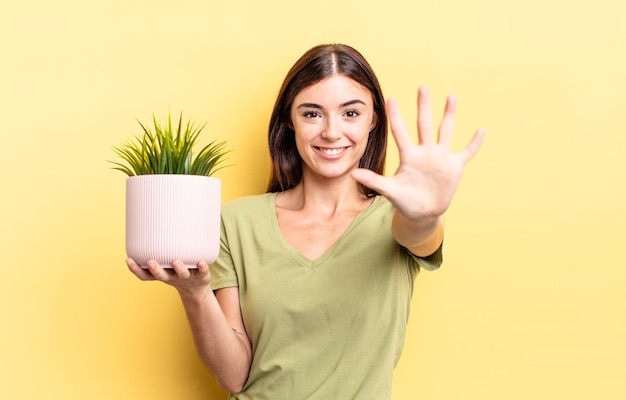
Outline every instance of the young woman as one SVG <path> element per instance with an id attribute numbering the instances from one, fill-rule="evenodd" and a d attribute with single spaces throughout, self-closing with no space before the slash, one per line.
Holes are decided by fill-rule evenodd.
<path id="1" fill-rule="evenodd" d="M 267 194 L 244 197 L 223 205 L 220 258 L 211 266 L 201 261 L 197 270 L 188 270 L 179 262 L 170 271 L 151 261 L 146 271 L 128 259 L 129 269 L 142 280 L 159 280 L 176 287 L 183 302 L 199 354 L 232 399 L 312 399 L 391 399 L 392 372 L 401 355 L 415 277 L 421 268 L 434 271 L 442 263 L 442 215 L 448 208 L 465 166 L 481 146 L 483 134 L 479 129 L 465 149 L 454 155 L 450 150 L 456 98 L 448 97 L 442 121 L 435 141 L 427 88 L 418 89 L 418 145 L 413 144 L 393 99 L 385 103 L 379 84 L 368 62 L 355 49 L 342 44 L 316 46 L 304 54 L 291 68 L 281 88 L 269 124 L 269 145 L 273 166 Z M 384 177 L 388 117 L 400 156 L 400 164 L 394 176 Z"/>

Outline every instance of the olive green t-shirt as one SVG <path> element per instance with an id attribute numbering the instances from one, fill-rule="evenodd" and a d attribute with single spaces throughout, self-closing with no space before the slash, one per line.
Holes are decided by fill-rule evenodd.
<path id="1" fill-rule="evenodd" d="M 421 268 L 434 271 L 442 263 L 441 248 L 433 255 L 424 259 L 414 256 L 396 243 L 391 234 L 391 222 L 394 209 L 390 202 L 382 196 L 377 196 L 369 207 L 360 213 L 341 237 L 318 259 L 311 261 L 287 243 L 279 228 L 275 211 L 275 193 L 240 198 L 222 206 L 221 255 L 211 267 L 213 289 L 239 286 L 241 308 L 246 330 L 252 344 L 253 356 L 250 374 L 242 392 L 228 398 L 242 400 L 383 400 L 391 398 L 392 375 L 402 350 L 415 277 Z"/>

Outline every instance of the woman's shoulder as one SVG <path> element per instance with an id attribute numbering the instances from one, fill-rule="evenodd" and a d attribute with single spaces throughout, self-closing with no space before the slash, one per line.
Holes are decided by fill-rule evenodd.
<path id="1" fill-rule="evenodd" d="M 258 213 L 271 205 L 274 200 L 276 193 L 265 193 L 263 194 L 249 195 L 240 197 L 229 201 L 222 204 L 222 214 L 224 215 L 248 213 L 254 213 L 258 215 Z"/>

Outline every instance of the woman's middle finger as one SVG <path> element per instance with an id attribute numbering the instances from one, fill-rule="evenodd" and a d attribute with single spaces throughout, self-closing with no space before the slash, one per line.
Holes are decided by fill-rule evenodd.
<path id="1" fill-rule="evenodd" d="M 182 261 L 178 260 L 172 263 L 173 270 L 174 270 L 176 274 L 179 279 L 189 279 L 191 276 L 191 271 Z"/>
<path id="2" fill-rule="evenodd" d="M 433 130 L 432 115 L 429 96 L 429 92 L 427 86 L 423 86 L 418 89 L 418 97 L 417 101 L 418 105 L 418 116 L 417 120 L 418 130 L 418 142 L 420 145 L 433 143 Z"/>

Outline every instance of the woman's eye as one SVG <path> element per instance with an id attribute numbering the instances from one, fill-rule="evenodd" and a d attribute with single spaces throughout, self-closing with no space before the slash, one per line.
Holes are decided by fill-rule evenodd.
<path id="1" fill-rule="evenodd" d="M 314 111 L 305 111 L 303 114 L 304 117 L 310 119 L 319 117 L 320 115 L 318 112 Z"/>
<path id="2" fill-rule="evenodd" d="M 360 115 L 360 114 L 361 113 L 356 110 L 350 110 L 346 112 L 345 115 L 350 118 L 354 118 Z"/>

